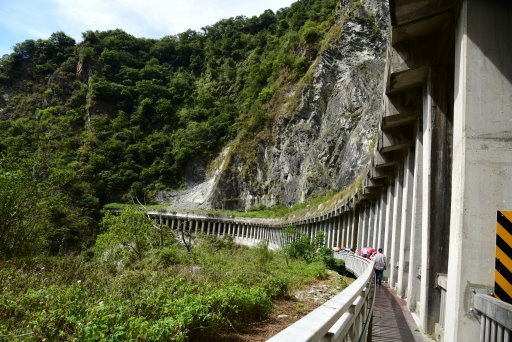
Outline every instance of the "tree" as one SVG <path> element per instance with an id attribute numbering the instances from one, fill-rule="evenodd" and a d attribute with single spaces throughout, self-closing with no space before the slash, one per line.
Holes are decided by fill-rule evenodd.
<path id="1" fill-rule="evenodd" d="M 48 220 L 48 213 L 44 204 L 44 198 L 47 196 L 44 184 L 36 181 L 34 175 L 30 173 L 28 162 L 20 163 L 3 157 L 0 162 L 0 258 L 10 258 L 15 256 L 28 255 L 41 251 L 46 245 L 49 225 Z"/>
<path id="2" fill-rule="evenodd" d="M 106 213 L 102 221 L 102 228 L 106 231 L 99 235 L 97 239 L 95 248 L 100 257 L 116 261 L 128 261 L 142 259 L 149 250 L 158 246 L 160 239 L 159 232 L 155 228 L 151 220 L 141 211 L 128 208 L 118 214 L 109 212 Z"/>
<path id="3" fill-rule="evenodd" d="M 302 233 L 298 233 L 296 227 L 290 226 L 285 229 L 284 234 L 286 243 L 283 248 L 286 255 L 292 258 L 297 259 L 301 258 L 308 263 L 318 260 L 317 256 L 317 252 L 321 251 L 325 238 L 324 232 L 318 232 L 311 240 L 309 235 Z"/>

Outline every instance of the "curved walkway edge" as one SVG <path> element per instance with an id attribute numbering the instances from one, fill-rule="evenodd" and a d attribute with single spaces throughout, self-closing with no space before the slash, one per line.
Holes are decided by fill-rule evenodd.
<path id="1" fill-rule="evenodd" d="M 385 283 L 381 286 L 377 286 L 373 316 L 371 339 L 372 342 L 383 342 L 406 341 L 421 342 L 428 341 L 418 329 L 410 313 L 407 308 L 405 301 L 397 296 Z"/>

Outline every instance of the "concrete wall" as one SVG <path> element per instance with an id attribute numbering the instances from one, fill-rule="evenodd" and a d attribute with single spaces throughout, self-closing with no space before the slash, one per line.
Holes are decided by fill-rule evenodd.
<path id="1" fill-rule="evenodd" d="M 512 31 L 512 10 L 508 2 L 485 2 L 469 0 L 463 2 L 456 29 L 454 146 L 452 187 L 453 191 L 447 293 L 447 305 L 445 337 L 447 341 L 475 341 L 479 325 L 474 315 L 470 313 L 472 290 L 484 292 L 493 288 L 496 232 L 496 210 L 512 210 L 512 41 L 510 35 Z"/>

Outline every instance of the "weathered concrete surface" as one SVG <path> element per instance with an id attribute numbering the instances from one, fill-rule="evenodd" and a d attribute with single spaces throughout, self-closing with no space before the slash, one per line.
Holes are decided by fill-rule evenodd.
<path id="1" fill-rule="evenodd" d="M 510 34 L 512 30 L 512 8 L 508 2 L 485 2 L 466 0 L 463 5 L 457 29 L 456 44 L 454 139 L 453 168 L 452 184 L 453 188 L 447 292 L 447 306 L 445 332 L 445 341 L 475 341 L 478 337 L 478 323 L 469 312 L 470 307 L 471 287 L 494 287 L 494 269 L 497 210 L 512 210 L 512 92 L 512 48 Z"/>

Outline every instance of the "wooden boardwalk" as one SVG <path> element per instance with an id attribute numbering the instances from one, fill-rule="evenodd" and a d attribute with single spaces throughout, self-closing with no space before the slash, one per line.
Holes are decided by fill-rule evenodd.
<path id="1" fill-rule="evenodd" d="M 397 297 L 384 283 L 381 287 L 377 286 L 373 317 L 371 342 L 419 341 L 425 341 L 421 333 L 417 331 L 415 324 L 406 307 L 405 301 Z"/>

